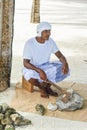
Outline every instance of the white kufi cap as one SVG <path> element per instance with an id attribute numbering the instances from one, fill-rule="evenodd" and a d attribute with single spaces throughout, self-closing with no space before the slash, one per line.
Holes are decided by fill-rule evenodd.
<path id="1" fill-rule="evenodd" d="M 41 36 L 42 31 L 47 30 L 51 30 L 51 25 L 47 22 L 42 22 L 38 24 L 37 27 L 37 36 Z"/>

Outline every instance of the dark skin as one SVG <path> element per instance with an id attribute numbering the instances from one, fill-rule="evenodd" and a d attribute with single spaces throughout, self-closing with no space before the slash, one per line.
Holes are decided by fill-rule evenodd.
<path id="1" fill-rule="evenodd" d="M 31 61 L 27 59 L 25 59 L 24 58 L 23 63 L 26 68 L 34 70 L 39 73 L 41 79 L 43 80 L 47 80 L 47 77 L 45 73 L 42 69 L 38 68 L 29 62 Z M 55 54 L 57 57 L 62 63 L 62 72 L 65 74 L 67 74 L 69 70 L 68 64 L 65 57 L 64 56 L 60 51 L 57 51 Z M 45 41 L 48 40 L 51 34 L 51 31 L 49 30 L 44 30 L 42 33 L 41 37 L 36 37 L 36 39 L 40 44 L 44 44 Z"/>

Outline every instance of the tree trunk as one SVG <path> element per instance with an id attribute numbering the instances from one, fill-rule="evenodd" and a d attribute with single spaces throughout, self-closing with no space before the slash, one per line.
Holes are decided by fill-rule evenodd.
<path id="1" fill-rule="evenodd" d="M 39 23 L 40 21 L 40 0 L 33 0 L 32 6 L 31 17 L 31 22 L 34 23 Z"/>
<path id="2" fill-rule="evenodd" d="M 1 26 L 0 30 L 1 32 L 0 47 L 0 91 L 2 91 L 8 88 L 9 86 L 10 88 L 10 78 L 11 74 L 12 58 L 12 48 L 13 32 L 13 28 L 14 12 L 15 0 L 0 0 L 0 5 L 1 5 L 0 7 L 1 17 L 0 21 L 1 20 L 0 22 Z"/>

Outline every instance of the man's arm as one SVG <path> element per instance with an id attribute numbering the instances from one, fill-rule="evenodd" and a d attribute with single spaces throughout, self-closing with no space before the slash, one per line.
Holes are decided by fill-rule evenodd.
<path id="1" fill-rule="evenodd" d="M 67 74 L 69 70 L 68 64 L 66 59 L 64 55 L 59 51 L 58 50 L 55 54 L 59 59 L 62 63 L 63 64 L 62 68 L 62 72 L 65 74 Z"/>
<path id="2" fill-rule="evenodd" d="M 24 67 L 28 68 L 29 69 L 35 70 L 38 74 L 39 72 L 40 77 L 42 80 L 46 80 L 47 78 L 47 77 L 44 71 L 30 63 L 30 60 L 26 59 L 23 60 Z"/>

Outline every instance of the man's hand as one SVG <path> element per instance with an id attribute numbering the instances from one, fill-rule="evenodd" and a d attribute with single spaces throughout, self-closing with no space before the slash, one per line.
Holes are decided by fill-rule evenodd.
<path id="1" fill-rule="evenodd" d="M 46 73 L 42 70 L 40 68 L 39 72 L 40 78 L 43 80 L 47 80 L 47 78 Z"/>
<path id="2" fill-rule="evenodd" d="M 43 80 L 47 80 L 47 77 L 45 73 L 42 69 L 38 68 L 29 62 L 31 61 L 27 59 L 24 59 L 23 63 L 24 61 L 24 65 L 26 68 L 34 70 L 39 73 L 41 79 Z"/>
<path id="3" fill-rule="evenodd" d="M 64 55 L 63 57 L 63 54 L 59 51 L 58 50 L 55 54 L 60 60 L 62 63 L 62 72 L 65 74 L 67 74 L 69 70 L 68 64 L 66 59 Z"/>
<path id="4" fill-rule="evenodd" d="M 63 74 L 67 74 L 69 70 L 68 64 L 66 62 L 64 65 L 63 63 L 62 70 Z"/>

